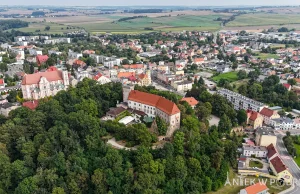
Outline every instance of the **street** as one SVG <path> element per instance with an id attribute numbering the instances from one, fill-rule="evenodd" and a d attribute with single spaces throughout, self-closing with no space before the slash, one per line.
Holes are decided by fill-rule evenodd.
<path id="1" fill-rule="evenodd" d="M 284 163 L 288 168 L 290 172 L 297 181 L 300 180 L 300 170 L 298 166 L 294 161 L 292 157 L 290 157 L 288 152 L 287 151 L 282 138 L 285 136 L 281 134 L 278 134 L 277 137 L 277 144 L 276 146 L 280 156 L 281 156 L 281 158 Z M 300 193 L 300 188 L 299 184 L 295 184 L 295 188 L 290 191 L 285 192 L 283 193 L 292 194 Z M 289 157 L 287 157 L 288 155 Z"/>

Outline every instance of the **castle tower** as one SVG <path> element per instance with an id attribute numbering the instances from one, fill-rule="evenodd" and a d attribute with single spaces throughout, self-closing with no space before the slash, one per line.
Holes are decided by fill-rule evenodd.
<path id="1" fill-rule="evenodd" d="M 123 102 L 127 102 L 128 101 L 128 97 L 131 90 L 134 90 L 134 86 L 132 85 L 125 85 L 127 86 L 123 86 Z"/>

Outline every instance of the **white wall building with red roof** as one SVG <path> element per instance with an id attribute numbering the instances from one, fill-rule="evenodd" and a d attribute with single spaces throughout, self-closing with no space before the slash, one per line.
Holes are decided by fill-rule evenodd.
<path id="1" fill-rule="evenodd" d="M 157 117 L 158 116 L 166 122 L 169 126 L 166 136 L 171 137 L 174 132 L 176 129 L 180 128 L 180 111 L 176 104 L 171 101 L 164 98 L 160 96 L 135 90 L 133 90 L 133 87 L 129 86 L 124 86 L 123 89 L 123 101 L 128 103 L 128 107 L 145 113 L 149 116 L 153 118 Z"/>
<path id="2" fill-rule="evenodd" d="M 64 90 L 66 90 L 69 86 L 69 76 L 67 71 L 63 71 L 55 70 L 57 71 L 37 72 L 39 73 L 29 74 L 25 74 L 22 81 L 21 86 L 24 100 L 25 99 L 33 99 L 37 100 L 43 98 L 56 95 L 59 91 Z"/>

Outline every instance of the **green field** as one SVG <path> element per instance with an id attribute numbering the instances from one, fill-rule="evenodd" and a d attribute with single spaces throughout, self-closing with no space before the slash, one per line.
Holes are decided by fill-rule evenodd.
<path id="1" fill-rule="evenodd" d="M 275 54 L 263 53 L 259 53 L 259 55 L 255 57 L 261 58 L 259 59 L 265 60 L 269 58 L 271 58 L 278 59 L 279 57 L 279 56 Z"/>
<path id="2" fill-rule="evenodd" d="M 294 143 L 294 147 L 296 148 L 297 156 L 299 156 L 294 159 L 298 166 L 300 167 L 300 145 Z"/>
<path id="3" fill-rule="evenodd" d="M 28 27 L 22 28 L 20 28 L 16 29 L 25 32 L 27 32 L 51 34 L 60 34 L 66 32 L 70 32 L 78 30 L 77 28 L 75 29 L 67 29 L 68 26 L 61 24 L 54 23 L 48 22 L 39 22 L 35 23 L 30 23 Z M 45 27 L 47 26 L 50 26 L 50 30 L 49 31 L 45 31 Z M 36 32 L 36 30 L 40 30 L 40 32 Z"/>
<path id="4" fill-rule="evenodd" d="M 227 73 L 222 73 L 212 78 L 215 82 L 218 82 L 219 80 L 223 78 L 223 79 L 227 79 L 229 82 L 233 82 L 238 80 L 237 72 L 229 72 Z"/>
<path id="5" fill-rule="evenodd" d="M 148 32 L 143 29 L 148 27 L 154 29 L 154 31 L 171 31 L 194 30 L 201 30 L 214 31 L 220 29 L 220 22 L 214 21 L 219 15 L 203 15 L 199 16 L 189 15 L 182 15 L 184 16 L 161 17 L 156 17 L 138 18 L 126 21 L 118 22 L 108 22 L 95 24 L 91 23 L 84 24 L 84 23 L 73 24 L 84 28 L 88 31 L 93 33 L 100 32 L 110 32 L 114 33 L 129 32 L 135 33 Z"/>
<path id="6" fill-rule="evenodd" d="M 257 13 L 253 14 L 246 14 L 238 16 L 237 16 L 235 20 L 228 23 L 226 26 L 230 27 L 249 26 L 256 26 L 273 25 L 277 25 L 296 24 L 300 24 L 300 15 L 298 14 L 284 14 L 260 13 Z"/>

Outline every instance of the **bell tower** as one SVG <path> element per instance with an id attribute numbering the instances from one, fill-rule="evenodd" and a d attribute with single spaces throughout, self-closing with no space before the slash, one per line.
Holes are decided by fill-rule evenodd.
<path id="1" fill-rule="evenodd" d="M 128 97 L 131 90 L 134 90 L 134 86 L 132 85 L 125 85 L 127 86 L 123 86 L 123 102 L 128 102 Z"/>

